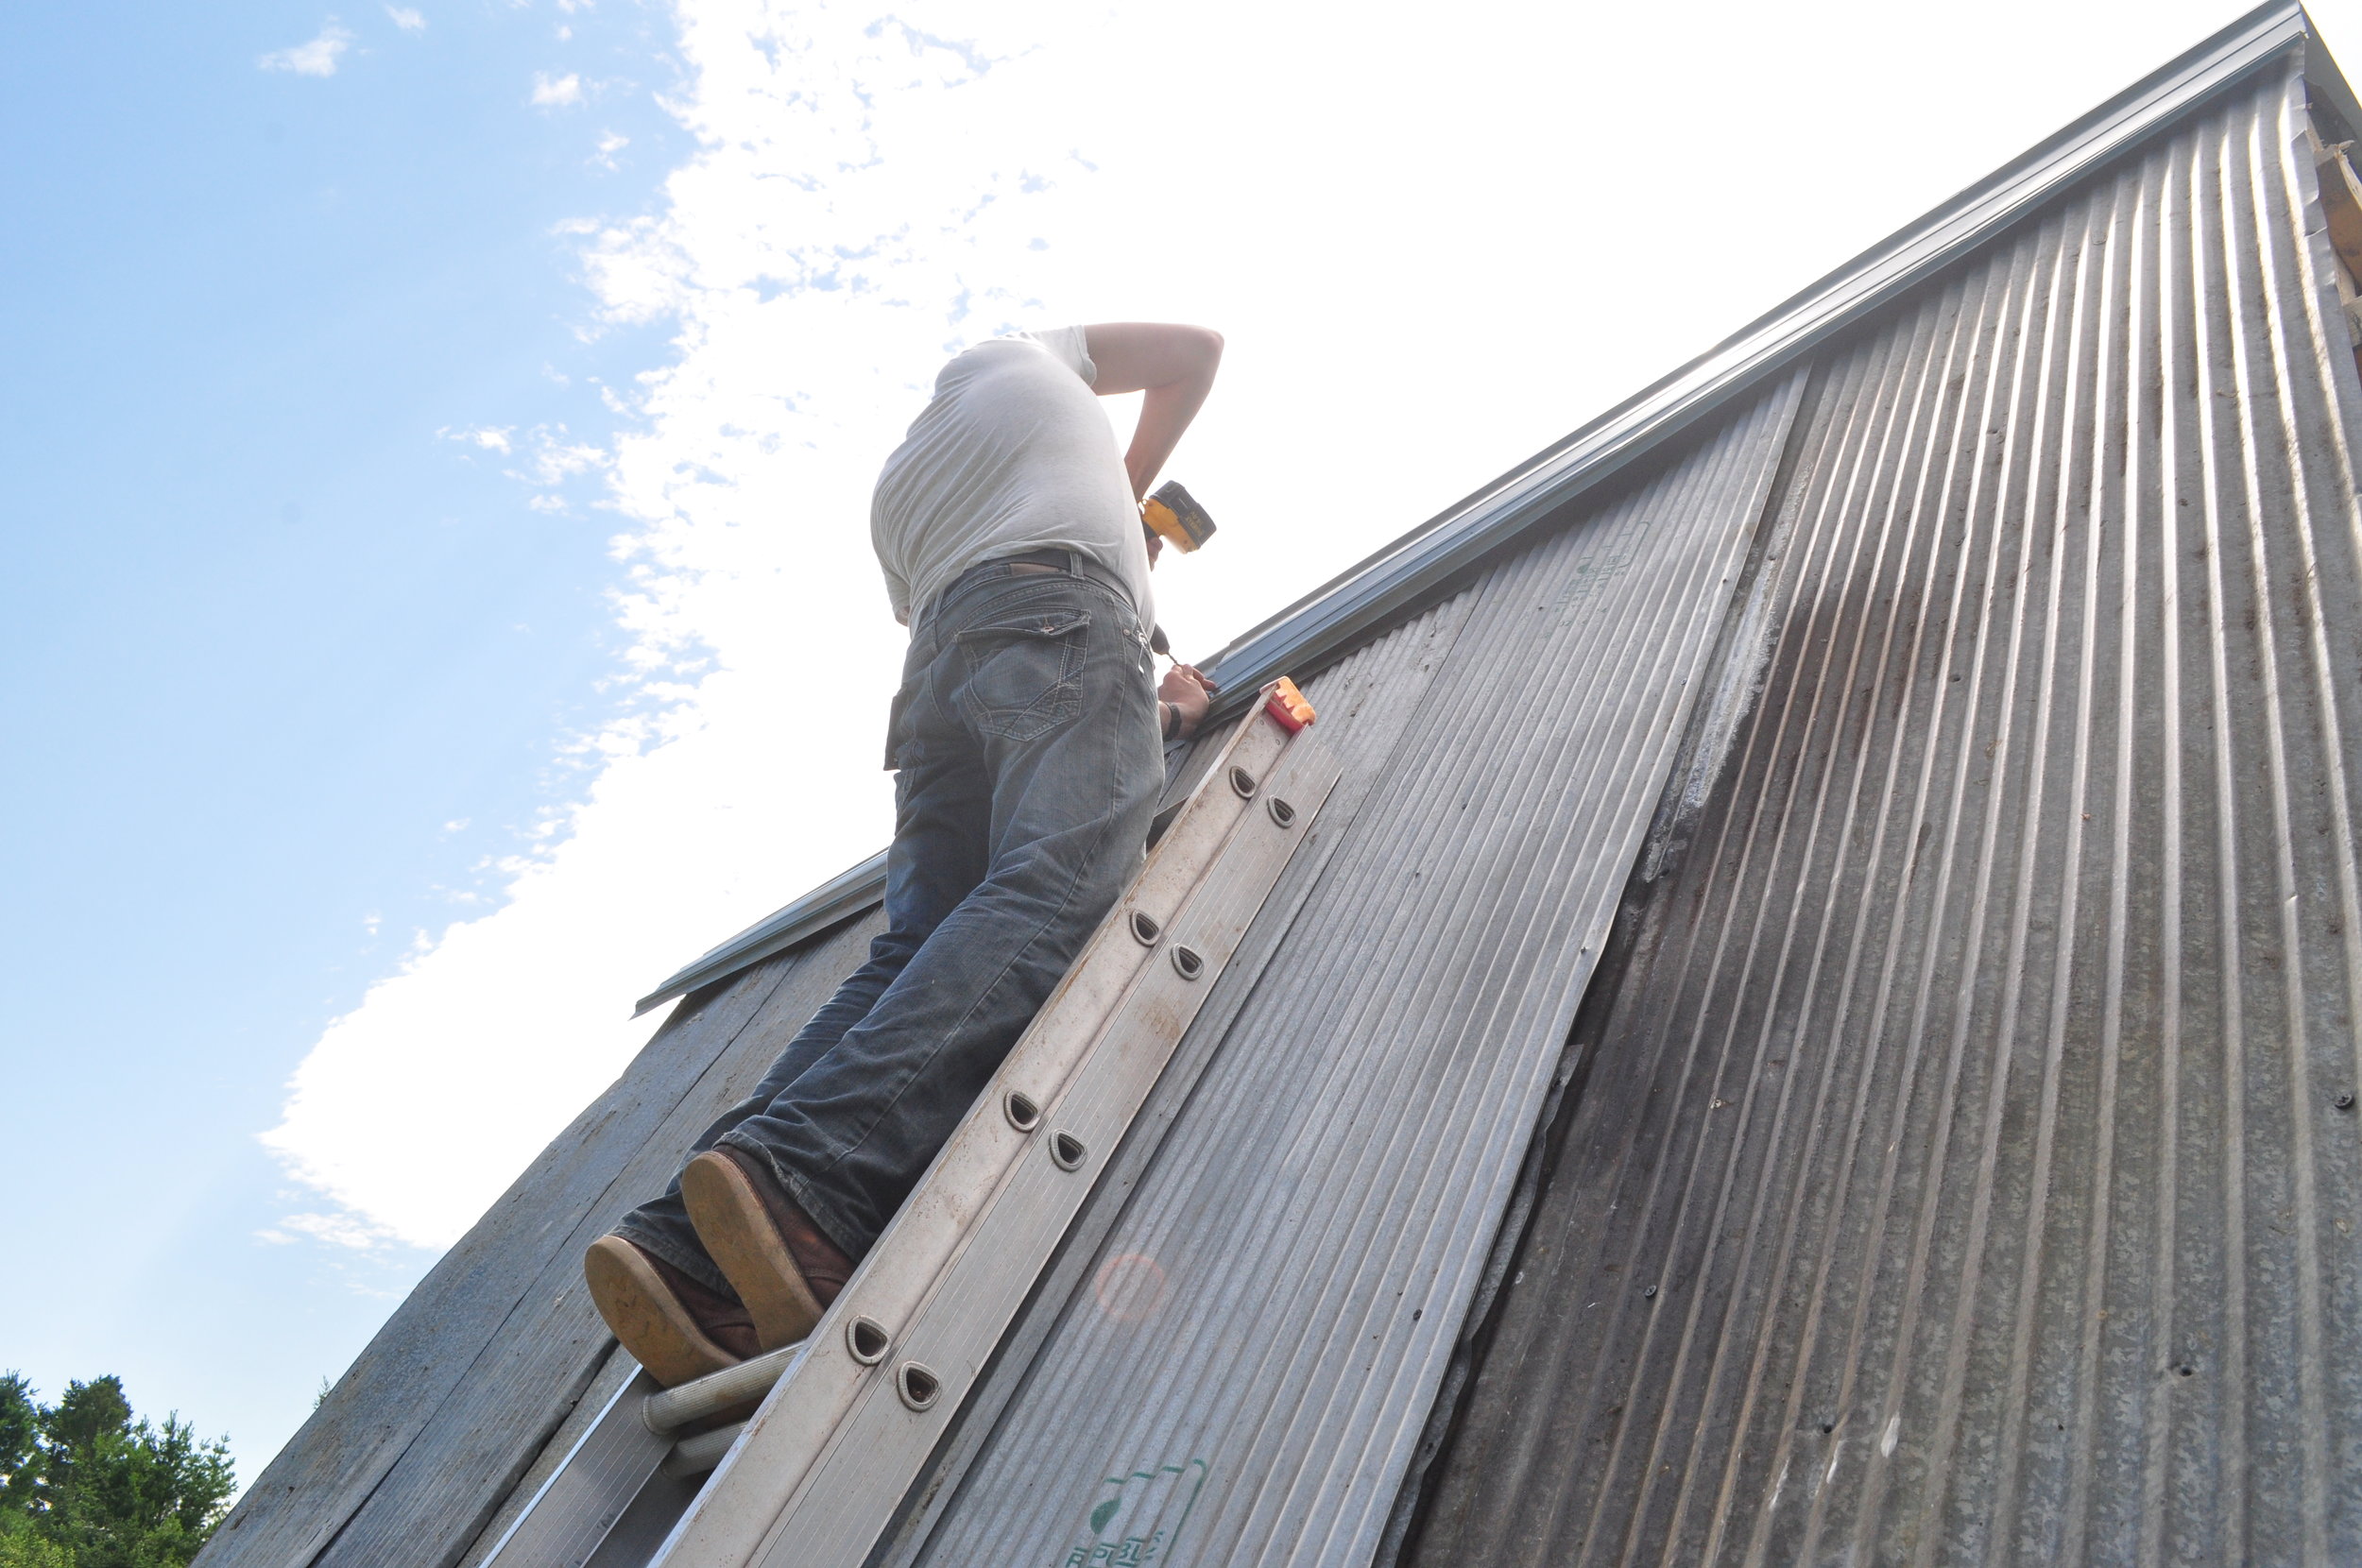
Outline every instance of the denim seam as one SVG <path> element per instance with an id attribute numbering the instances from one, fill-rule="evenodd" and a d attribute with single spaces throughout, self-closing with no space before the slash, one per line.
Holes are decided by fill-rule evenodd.
<path id="1" fill-rule="evenodd" d="M 1085 871 L 1105 848 L 1116 823 L 1121 775 L 1111 774 L 1108 793 L 1103 810 L 1101 831 L 1069 879 L 1057 906 L 1036 925 L 988 984 L 980 988 L 969 1008 L 925 1057 L 916 1062 L 892 1098 L 863 1129 L 859 1136 L 832 1158 L 818 1175 L 832 1171 L 863 1148 L 906 1097 L 910 1087 L 934 1061 L 949 1041 L 968 1025 L 991 995 L 1070 907 Z M 789 1185 L 800 1190 L 808 1187 L 800 1178 Z"/>
<path id="2" fill-rule="evenodd" d="M 903 1074 L 903 1083 L 855 1139 L 831 1159 L 825 1170 L 833 1170 L 848 1157 L 859 1151 L 907 1095 L 910 1084 L 917 1080 L 939 1055 L 944 1047 L 971 1022 L 994 991 L 1041 941 L 1046 933 L 1071 906 L 1085 868 L 1104 847 L 1114 822 L 1112 789 L 1100 833 L 1070 877 L 1057 904 L 1028 934 L 1002 967 L 978 993 L 971 1004 L 929 1052 Z"/>
<path id="3" fill-rule="evenodd" d="M 813 1221 L 846 1255 L 859 1260 L 875 1242 L 875 1236 L 863 1239 L 863 1227 L 853 1224 L 829 1195 L 793 1169 L 786 1168 L 765 1151 L 765 1165 Z"/>
<path id="4" fill-rule="evenodd" d="M 1077 628 L 1087 636 L 1093 624 L 1087 610 L 1078 627 L 1070 626 L 1052 639 L 1060 645 L 1060 674 L 1025 708 L 1011 710 L 987 710 L 972 700 L 957 705 L 964 719 L 981 732 L 1020 744 L 1040 739 L 1068 724 L 1080 715 L 1081 690 L 1089 652 L 1087 639 L 1079 652 L 1067 637 Z M 978 672 L 995 656 L 979 659 L 967 647 L 967 639 L 975 631 L 1001 631 L 1003 627 L 969 627 L 953 638 L 965 673 L 960 690 L 967 693 Z M 1015 636 L 1041 636 L 1020 628 Z M 1001 713 L 997 720 L 979 716 L 986 712 Z"/>

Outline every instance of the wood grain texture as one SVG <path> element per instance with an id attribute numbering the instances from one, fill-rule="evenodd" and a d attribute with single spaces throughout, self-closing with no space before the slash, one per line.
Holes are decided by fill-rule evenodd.
<path id="1" fill-rule="evenodd" d="M 581 1397 L 613 1343 L 581 1287 L 581 1251 L 627 1209 L 660 1192 L 693 1137 L 732 1100 L 747 1093 L 784 1045 L 861 960 L 881 921 L 874 912 L 820 940 L 685 999 L 611 1088 L 573 1122 L 412 1292 L 306 1423 L 255 1482 L 198 1560 L 203 1568 L 301 1568 L 397 1563 L 449 1568 L 471 1546 Z"/>
<path id="2" fill-rule="evenodd" d="M 616 1343 L 601 1361 L 589 1385 L 543 1444 L 541 1450 L 460 1557 L 460 1568 L 478 1568 L 591 1427 L 616 1393 L 640 1372 L 639 1365 Z"/>

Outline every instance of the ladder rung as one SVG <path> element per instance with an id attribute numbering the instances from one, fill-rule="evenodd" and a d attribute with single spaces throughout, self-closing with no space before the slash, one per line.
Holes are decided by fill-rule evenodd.
<path id="1" fill-rule="evenodd" d="M 676 1480 L 691 1479 L 711 1471 L 734 1444 L 747 1423 L 742 1420 L 732 1424 L 683 1440 L 676 1444 L 659 1467 L 666 1477 Z"/>
<path id="2" fill-rule="evenodd" d="M 734 1407 L 759 1402 L 778 1381 L 804 1346 L 799 1341 L 701 1378 L 646 1396 L 641 1406 L 642 1419 L 651 1432 L 665 1435 Z"/>

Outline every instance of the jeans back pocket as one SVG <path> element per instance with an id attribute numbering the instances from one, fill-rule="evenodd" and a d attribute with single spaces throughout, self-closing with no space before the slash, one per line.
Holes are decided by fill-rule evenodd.
<path id="1" fill-rule="evenodd" d="M 1017 741 L 1033 740 L 1072 718 L 1078 711 L 1091 613 L 1057 604 L 1034 607 L 1013 606 L 956 634 L 963 673 L 956 702 L 965 716 L 982 731 Z"/>

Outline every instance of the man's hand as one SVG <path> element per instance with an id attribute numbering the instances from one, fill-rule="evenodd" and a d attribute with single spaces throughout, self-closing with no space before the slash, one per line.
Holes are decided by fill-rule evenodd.
<path id="1" fill-rule="evenodd" d="M 1145 323 L 1105 323 L 1086 327 L 1086 346 L 1098 373 L 1092 389 L 1104 397 L 1145 390 L 1141 413 L 1124 461 L 1136 500 L 1143 499 L 1207 395 L 1219 366 L 1224 340 L 1217 332 L 1194 326 Z"/>
<path id="2" fill-rule="evenodd" d="M 1156 691 L 1160 704 L 1170 704 L 1179 711 L 1178 737 L 1187 739 L 1194 736 L 1209 709 L 1211 696 L 1220 690 L 1218 685 L 1193 666 L 1175 662 L 1162 679 Z"/>

